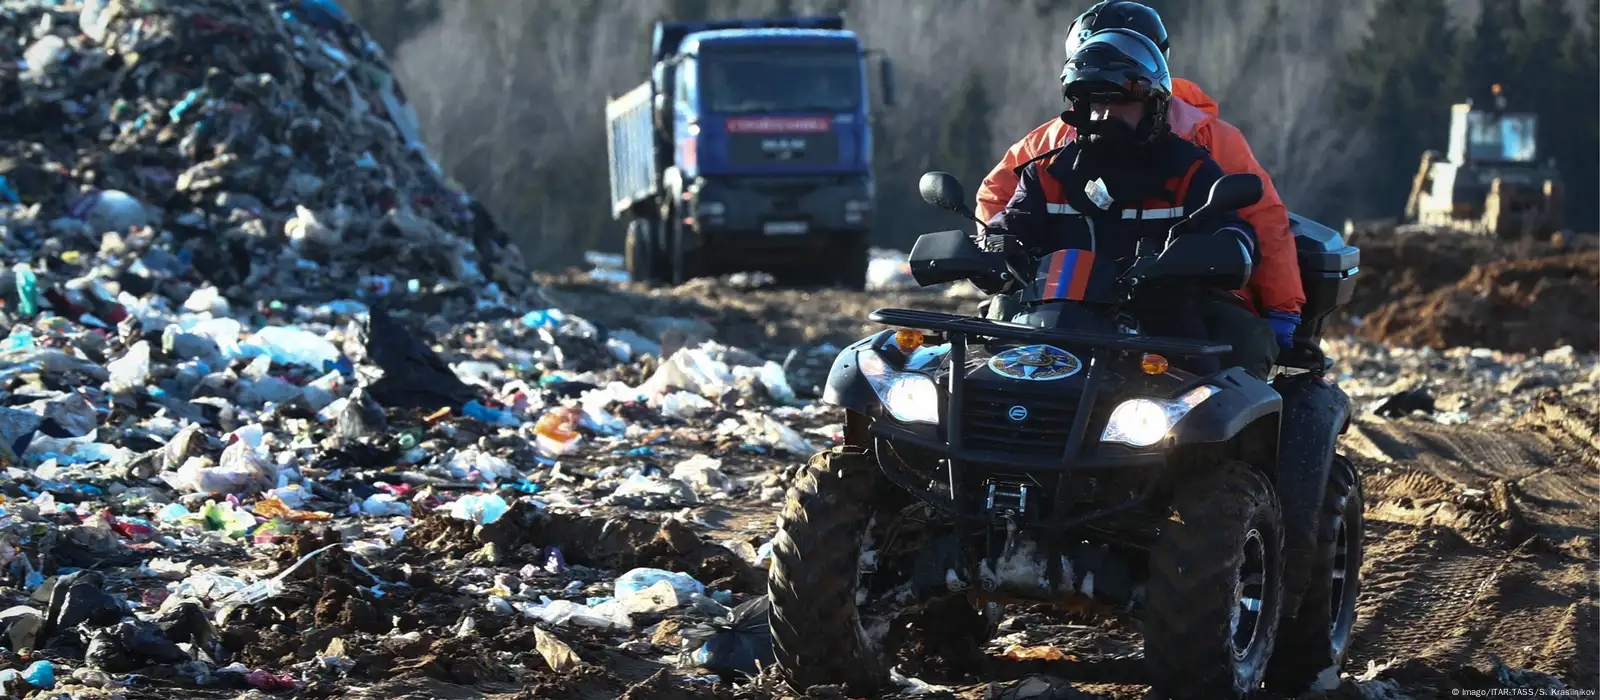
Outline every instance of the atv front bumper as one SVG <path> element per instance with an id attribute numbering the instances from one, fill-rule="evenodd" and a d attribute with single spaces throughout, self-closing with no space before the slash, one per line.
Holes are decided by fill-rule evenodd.
<path id="1" fill-rule="evenodd" d="M 1216 355 L 1230 351 L 1230 346 L 1156 337 L 1096 333 L 1029 327 L 951 314 L 901 309 L 879 309 L 869 318 L 885 325 L 936 331 L 949 337 L 949 367 L 966 368 L 969 339 L 990 338 L 1007 342 L 1047 344 L 1090 349 L 1083 385 L 1059 458 L 971 448 L 964 439 L 967 419 L 966 374 L 962 371 L 949 372 L 942 438 L 936 426 L 899 423 L 884 415 L 870 427 L 879 466 L 890 480 L 958 522 L 992 525 L 1000 518 L 1018 516 L 1011 503 L 1024 507 L 1029 503 L 1028 482 L 1037 483 L 1051 496 L 1045 517 L 1026 517 L 1029 523 L 1055 532 L 1129 510 L 1150 500 L 1167 465 L 1167 454 L 1159 449 L 1139 450 L 1087 440 L 1096 403 L 1109 364 L 1121 352 L 1138 351 L 1177 355 Z M 943 485 L 926 473 L 913 473 L 894 447 L 912 445 L 924 456 L 944 464 Z M 1105 493 L 1085 494 L 1085 484 L 1107 482 L 1116 485 Z M 974 467 L 987 478 L 982 484 L 968 477 Z"/>

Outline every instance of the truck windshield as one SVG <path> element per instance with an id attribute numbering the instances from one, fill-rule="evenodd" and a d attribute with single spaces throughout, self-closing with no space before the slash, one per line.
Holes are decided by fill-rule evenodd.
<path id="1" fill-rule="evenodd" d="M 1505 114 L 1497 118 L 1493 115 L 1474 111 L 1468 116 L 1470 157 L 1474 159 L 1493 161 L 1531 162 L 1536 156 L 1535 139 L 1536 118 L 1532 115 L 1518 114 Z"/>
<path id="2" fill-rule="evenodd" d="M 805 49 L 801 50 L 784 50 L 764 49 L 759 51 L 704 52 L 701 59 L 701 88 L 705 106 L 712 113 L 745 114 L 800 112 L 853 112 L 859 107 L 861 96 L 861 66 L 859 56 L 855 51 Z"/>

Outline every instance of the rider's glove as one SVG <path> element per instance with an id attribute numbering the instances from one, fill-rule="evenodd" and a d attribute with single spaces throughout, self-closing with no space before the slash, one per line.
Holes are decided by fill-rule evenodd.
<path id="1" fill-rule="evenodd" d="M 1294 342 L 1294 334 L 1301 321 L 1300 313 L 1276 311 L 1267 311 L 1266 318 L 1271 325 L 1278 343 L 1282 349 L 1292 349 Z"/>
<path id="2" fill-rule="evenodd" d="M 997 234 L 991 234 L 983 237 L 980 242 L 980 248 L 986 252 L 1010 254 L 1019 252 L 1022 247 L 1016 236 Z"/>

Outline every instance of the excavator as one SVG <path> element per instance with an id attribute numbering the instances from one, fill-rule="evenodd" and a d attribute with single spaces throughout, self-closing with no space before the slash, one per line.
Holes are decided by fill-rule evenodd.
<path id="1" fill-rule="evenodd" d="M 1500 84 L 1492 85 L 1492 103 L 1486 108 L 1476 107 L 1470 99 L 1452 106 L 1448 152 L 1425 151 L 1406 205 L 1405 222 L 1503 238 L 1546 237 L 1562 230 L 1563 185 L 1553 157 L 1539 163 L 1536 114 L 1507 111 L 1507 99 Z"/>

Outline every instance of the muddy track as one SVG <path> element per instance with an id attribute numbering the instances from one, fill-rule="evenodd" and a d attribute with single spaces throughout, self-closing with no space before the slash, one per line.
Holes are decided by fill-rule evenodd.
<path id="1" fill-rule="evenodd" d="M 1492 429 L 1473 424 L 1450 426 L 1419 420 L 1358 419 L 1340 447 L 1355 459 L 1367 484 L 1367 554 L 1356 639 L 1345 670 L 1352 673 L 1398 661 L 1423 676 L 1399 679 L 1403 691 L 1424 698 L 1463 673 L 1478 679 L 1496 663 L 1554 674 L 1572 687 L 1594 689 L 1599 671 L 1594 656 L 1600 619 L 1594 569 L 1597 563 L 1596 509 L 1600 502 L 1600 449 L 1591 409 L 1551 394 L 1532 405 L 1516 423 Z M 954 311 L 975 305 L 973 300 L 916 292 L 864 294 L 745 289 L 708 285 L 656 291 L 608 288 L 572 277 L 552 281 L 549 293 L 575 312 L 602 323 L 620 324 L 636 314 L 694 317 L 716 327 L 718 339 L 778 355 L 797 344 L 831 343 L 838 347 L 882 327 L 864 320 L 873 307 L 896 306 Z M 978 678 L 988 683 L 958 686 L 961 697 L 989 697 L 994 682 L 1039 671 L 1074 680 L 1089 697 L 1129 699 L 1143 696 L 1137 626 L 1080 612 L 1062 613 L 1034 609 L 1022 614 L 1026 644 L 1053 644 L 1079 657 L 1076 662 L 1009 662 L 999 659 Z M 728 534 L 771 532 L 772 508 L 752 503 L 717 506 Z"/>
<path id="2" fill-rule="evenodd" d="M 1357 423 L 1346 442 L 1346 449 L 1360 456 L 1368 485 L 1368 556 L 1352 668 L 1400 659 L 1421 659 L 1444 664 L 1485 666 L 1495 661 L 1554 674 L 1580 687 L 1592 688 L 1597 670 L 1593 655 L 1597 617 L 1594 565 L 1594 516 L 1600 493 L 1587 444 L 1526 431 L 1483 431 L 1472 427 L 1372 422 Z"/>

